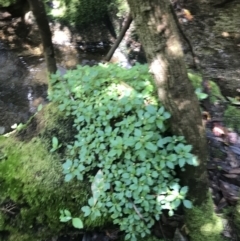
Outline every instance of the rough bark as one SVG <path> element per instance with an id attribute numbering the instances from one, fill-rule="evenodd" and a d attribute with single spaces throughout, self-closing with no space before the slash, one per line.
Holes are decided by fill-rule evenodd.
<path id="1" fill-rule="evenodd" d="M 132 21 L 132 18 L 130 12 L 127 17 L 124 25 L 117 39 L 114 44 L 111 48 L 107 54 L 105 58 L 105 61 L 110 61 L 115 51 L 118 47 L 124 37 L 124 36 L 130 25 Z"/>
<path id="2" fill-rule="evenodd" d="M 51 75 L 51 73 L 55 73 L 57 69 L 56 62 L 54 55 L 54 50 L 51 37 L 51 33 L 46 13 L 44 5 L 42 0 L 28 0 L 30 6 L 36 19 L 37 24 L 39 29 L 42 40 L 42 41 L 44 52 L 45 59 L 47 66 L 48 71 Z"/>
<path id="3" fill-rule="evenodd" d="M 182 50 L 176 24 L 172 12 L 172 8 L 168 0 L 128 0 L 132 16 L 135 22 L 136 29 L 144 48 L 151 72 L 154 77 L 158 92 L 159 99 L 171 114 L 171 127 L 174 134 L 185 136 L 187 142 L 193 146 L 193 152 L 197 157 L 199 163 L 199 167 L 186 166 L 186 170 L 182 176 L 183 183 L 189 187 L 189 191 L 188 198 L 193 201 L 194 206 L 201 206 L 208 201 L 208 181 L 206 167 L 207 155 L 208 155 L 206 146 L 205 131 L 202 125 L 201 116 L 198 100 L 194 93 L 194 90 L 188 79 Z M 189 230 L 200 233 L 200 226 L 197 230 Z M 190 209 L 189 215 L 192 214 Z"/>

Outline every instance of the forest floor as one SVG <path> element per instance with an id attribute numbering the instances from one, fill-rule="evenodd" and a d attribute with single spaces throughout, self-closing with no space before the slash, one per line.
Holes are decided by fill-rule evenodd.
<path id="1" fill-rule="evenodd" d="M 240 215 L 240 213 L 236 213 L 236 206 L 239 199 L 240 183 L 240 121 L 232 115 L 227 118 L 223 117 L 224 108 L 226 108 L 225 104 L 217 103 L 218 104 L 213 104 L 211 114 L 208 112 L 204 112 L 203 118 L 206 128 L 206 134 L 208 142 L 209 154 L 209 158 L 207 166 L 209 177 L 209 184 L 213 199 L 216 213 L 222 215 L 225 226 L 223 236 L 233 241 L 237 241 L 240 234 L 236 226 L 236 214 Z M 178 227 L 180 227 L 183 223 L 183 216 L 181 212 L 177 216 L 170 218 L 163 214 L 162 217 L 162 221 L 156 224 L 153 229 L 153 233 L 157 236 L 165 239 L 166 241 L 169 238 L 175 241 L 182 240 L 186 241 L 188 239 L 184 238 L 180 239 Z M 16 21 L 16 26 L 20 25 L 19 29 L 15 28 L 11 29 L 8 24 L 10 20 L 6 19 L 0 23 L 2 31 L 2 36 L 9 36 L 20 37 L 12 41 L 13 48 L 20 45 L 19 39 L 24 39 L 27 44 L 22 47 L 29 51 L 28 46 L 34 46 L 34 51 L 30 54 L 38 54 L 42 51 L 37 45 L 33 45 L 32 42 L 39 43 L 40 41 L 38 35 L 34 33 L 31 35 L 37 38 L 28 39 L 30 29 L 27 29 L 21 26 L 21 23 Z M 71 236 L 63 236 L 50 240 L 61 241 L 79 240 L 90 241 L 102 241 L 119 240 L 122 236 L 122 232 L 113 232 L 109 236 L 109 230 L 96 230 L 98 231 L 88 232 L 84 234 L 74 234 Z M 146 61 L 141 45 L 130 36 L 127 35 L 125 40 L 128 47 L 128 52 L 129 62 L 133 65 L 136 61 L 143 63 Z M 229 119 L 230 121 L 236 125 L 229 125 Z M 7 30 L 9 34 L 5 34 Z"/>

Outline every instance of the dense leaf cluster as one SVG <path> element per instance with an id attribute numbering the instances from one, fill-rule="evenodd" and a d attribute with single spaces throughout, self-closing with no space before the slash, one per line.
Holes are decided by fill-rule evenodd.
<path id="1" fill-rule="evenodd" d="M 95 21 L 102 20 L 105 14 L 107 13 L 109 4 L 114 1 L 112 0 L 77 0 L 79 1 L 73 0 L 65 0 L 49 1 L 45 0 L 47 9 L 49 15 L 53 16 L 56 19 L 62 20 L 74 26 L 78 26 L 83 24 L 87 24 L 91 23 Z M 49 9 L 49 5 L 51 6 Z M 50 2 L 50 4 L 47 3 Z"/>
<path id="2" fill-rule="evenodd" d="M 69 156 L 63 166 L 63 171 L 65 175 L 65 181 L 69 181 L 75 177 L 80 181 L 91 176 L 93 197 L 89 199 L 88 206 L 82 207 L 82 211 L 93 219 L 102 215 L 110 215 L 114 223 L 118 224 L 126 233 L 126 239 L 137 240 L 137 236 L 147 236 L 155 221 L 159 219 L 162 210 L 169 210 L 169 215 L 173 215 L 178 206 L 183 202 L 186 207 L 191 208 L 191 202 L 184 199 L 189 188 L 180 186 L 174 169 L 177 165 L 182 169 L 186 164 L 195 165 L 196 161 L 191 153 L 191 145 L 186 145 L 183 137 L 171 136 L 166 136 L 167 122 L 171 115 L 157 101 L 154 87 L 146 65 L 138 65 L 128 70 L 122 68 L 115 65 L 100 65 L 92 67 L 84 66 L 67 72 L 62 81 L 58 81 L 61 77 L 57 74 L 53 76 L 51 100 L 59 102 L 59 109 L 74 118 L 74 125 L 78 132 L 73 143 L 68 144 Z"/>

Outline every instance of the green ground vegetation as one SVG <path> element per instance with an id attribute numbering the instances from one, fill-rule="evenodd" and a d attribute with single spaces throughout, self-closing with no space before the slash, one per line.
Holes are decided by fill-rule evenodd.
<path id="1" fill-rule="evenodd" d="M 210 80 L 208 81 L 209 87 L 209 88 L 211 92 L 209 96 L 211 103 L 213 103 L 217 101 L 218 100 L 222 100 L 223 98 L 223 97 L 219 88 L 216 83 Z M 188 72 L 188 76 L 191 82 L 195 89 L 200 89 L 198 90 L 203 91 L 203 87 L 202 82 L 203 82 L 202 77 L 199 73 L 189 70 Z"/>
<path id="2" fill-rule="evenodd" d="M 186 143 L 183 137 L 172 136 L 168 126 L 170 115 L 158 101 L 156 97 L 156 90 L 151 76 L 148 71 L 148 66 L 138 64 L 130 69 L 125 69 L 119 66 L 111 64 L 100 64 L 96 66 L 79 66 L 74 70 L 68 71 L 62 78 L 59 73 L 52 76 L 51 83 L 52 87 L 50 97 L 52 101 L 57 103 L 60 111 L 73 118 L 76 131 L 75 141 L 68 145 L 68 157 L 62 166 L 66 182 L 78 179 L 80 182 L 90 177 L 91 182 L 92 196 L 88 201 L 88 205 L 82 207 L 82 211 L 93 219 L 110 214 L 114 224 L 119 225 L 121 230 L 126 233 L 125 239 L 135 241 L 142 237 L 151 236 L 151 228 L 160 217 L 162 210 L 167 210 L 170 216 L 174 215 L 175 210 L 182 204 L 187 208 L 191 208 L 191 202 L 185 199 L 188 187 L 181 187 L 175 171 L 175 166 L 183 169 L 185 165 L 196 165 L 196 159 L 191 153 L 191 146 Z"/>
<path id="3" fill-rule="evenodd" d="M 53 114 L 57 114 L 56 107 L 49 105 L 46 109 L 37 116 L 39 123 L 40 132 L 34 128 L 35 136 L 32 135 L 33 130 L 31 126 L 27 129 L 21 131 L 13 136 L 7 137 L 1 137 L 0 142 L 0 241 L 2 232 L 9 232 L 8 240 L 34 241 L 41 240 L 58 235 L 62 232 L 67 232 L 72 229 L 71 225 L 62 224 L 59 220 L 60 210 L 67 208 L 71 211 L 73 215 L 78 216 L 83 220 L 86 227 L 90 228 L 102 226 L 107 222 L 107 218 L 103 219 L 99 218 L 93 221 L 83 216 L 80 211 L 80 207 L 86 204 L 90 194 L 89 185 L 88 181 L 66 183 L 62 174 L 61 159 L 59 153 L 50 154 L 52 134 L 61 136 L 63 142 L 70 137 L 70 130 L 64 132 L 68 122 L 60 117 Z M 65 152 L 63 147 L 59 152 Z M 48 127 L 44 128 L 47 123 Z"/>
<path id="4" fill-rule="evenodd" d="M 187 233 L 188 232 L 189 232 L 189 236 L 194 240 L 203 241 L 221 241 L 226 240 L 222 238 L 221 234 L 223 230 L 223 225 L 221 217 L 219 217 L 213 212 L 209 210 L 213 210 L 212 205 L 213 207 L 213 203 L 211 197 L 209 197 L 208 202 L 203 205 L 205 206 L 197 207 L 193 207 L 193 210 L 191 210 L 191 214 L 186 210 L 185 216 Z M 197 230 L 201 226 L 200 231 L 201 235 L 199 235 L 199 230 Z"/>
<path id="5" fill-rule="evenodd" d="M 240 238 L 240 204 L 239 201 L 235 208 L 234 213 L 234 219 L 233 219 L 235 227 L 237 228 L 235 228 L 237 235 L 237 237 Z"/>
<path id="6" fill-rule="evenodd" d="M 37 241 L 57 235 L 62 232 L 67 232 L 72 229 L 70 221 L 66 224 L 59 221 L 60 211 L 66 209 L 70 211 L 72 217 L 79 217 L 83 223 L 85 229 L 102 227 L 110 223 L 116 224 L 126 234 L 125 238 L 134 241 L 143 238 L 153 240 L 150 230 L 156 219 L 159 219 L 163 210 L 168 210 L 169 216 L 173 215 L 180 205 L 191 208 L 191 202 L 185 199 L 189 187 L 181 187 L 175 171 L 175 167 L 183 169 L 185 165 L 195 165 L 195 159 L 191 152 L 191 146 L 186 144 L 183 137 L 172 136 L 167 121 L 171 116 L 158 101 L 152 78 L 148 72 L 148 65 L 137 65 L 128 71 L 116 65 L 102 64 L 93 67 L 85 66 L 78 66 L 76 70 L 68 71 L 63 78 L 59 73 L 52 75 L 50 97 L 52 103 L 44 108 L 30 120 L 28 124 L 9 137 L 0 137 L 0 232 L 9 232 L 8 241 L 13 241 L 17 236 L 21 237 L 21 241 Z M 202 225 L 203 236 L 213 237 L 210 241 L 217 241 L 214 237 L 219 237 L 220 227 L 219 221 L 213 213 L 208 213 L 210 200 L 208 205 L 200 209 L 194 207 Z M 191 217 L 188 217 L 189 223 L 194 228 Z"/>
<path id="7" fill-rule="evenodd" d="M 230 128 L 235 129 L 233 130 L 238 130 L 239 132 L 240 128 L 239 120 L 240 116 L 240 111 L 239 107 L 230 105 L 228 105 L 224 113 L 224 122 L 225 122 L 227 127 Z"/>

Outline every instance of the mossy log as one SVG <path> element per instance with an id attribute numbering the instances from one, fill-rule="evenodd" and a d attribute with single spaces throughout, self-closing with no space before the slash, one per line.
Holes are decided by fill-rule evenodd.
<path id="1" fill-rule="evenodd" d="M 64 143 L 74 138 L 74 130 L 72 126 L 71 120 L 64 119 L 58 112 L 56 106 L 51 104 L 40 112 L 32 119 L 30 124 L 23 130 L 15 132 L 8 137 L 0 136 L 0 240 L 10 240 L 33 241 L 41 240 L 68 233 L 73 230 L 71 223 L 61 223 L 59 220 L 60 210 L 65 208 L 71 211 L 72 216 L 79 217 L 84 221 L 84 226 L 88 229 L 99 227 L 106 225 L 108 220 L 100 218 L 94 221 L 83 217 L 83 214 L 80 209 L 86 204 L 90 194 L 90 186 L 88 182 L 73 181 L 68 183 L 64 182 L 61 164 L 66 160 L 62 160 L 65 152 L 65 147 Z M 50 153 L 52 136 L 61 137 L 62 145 L 58 152 Z"/>

